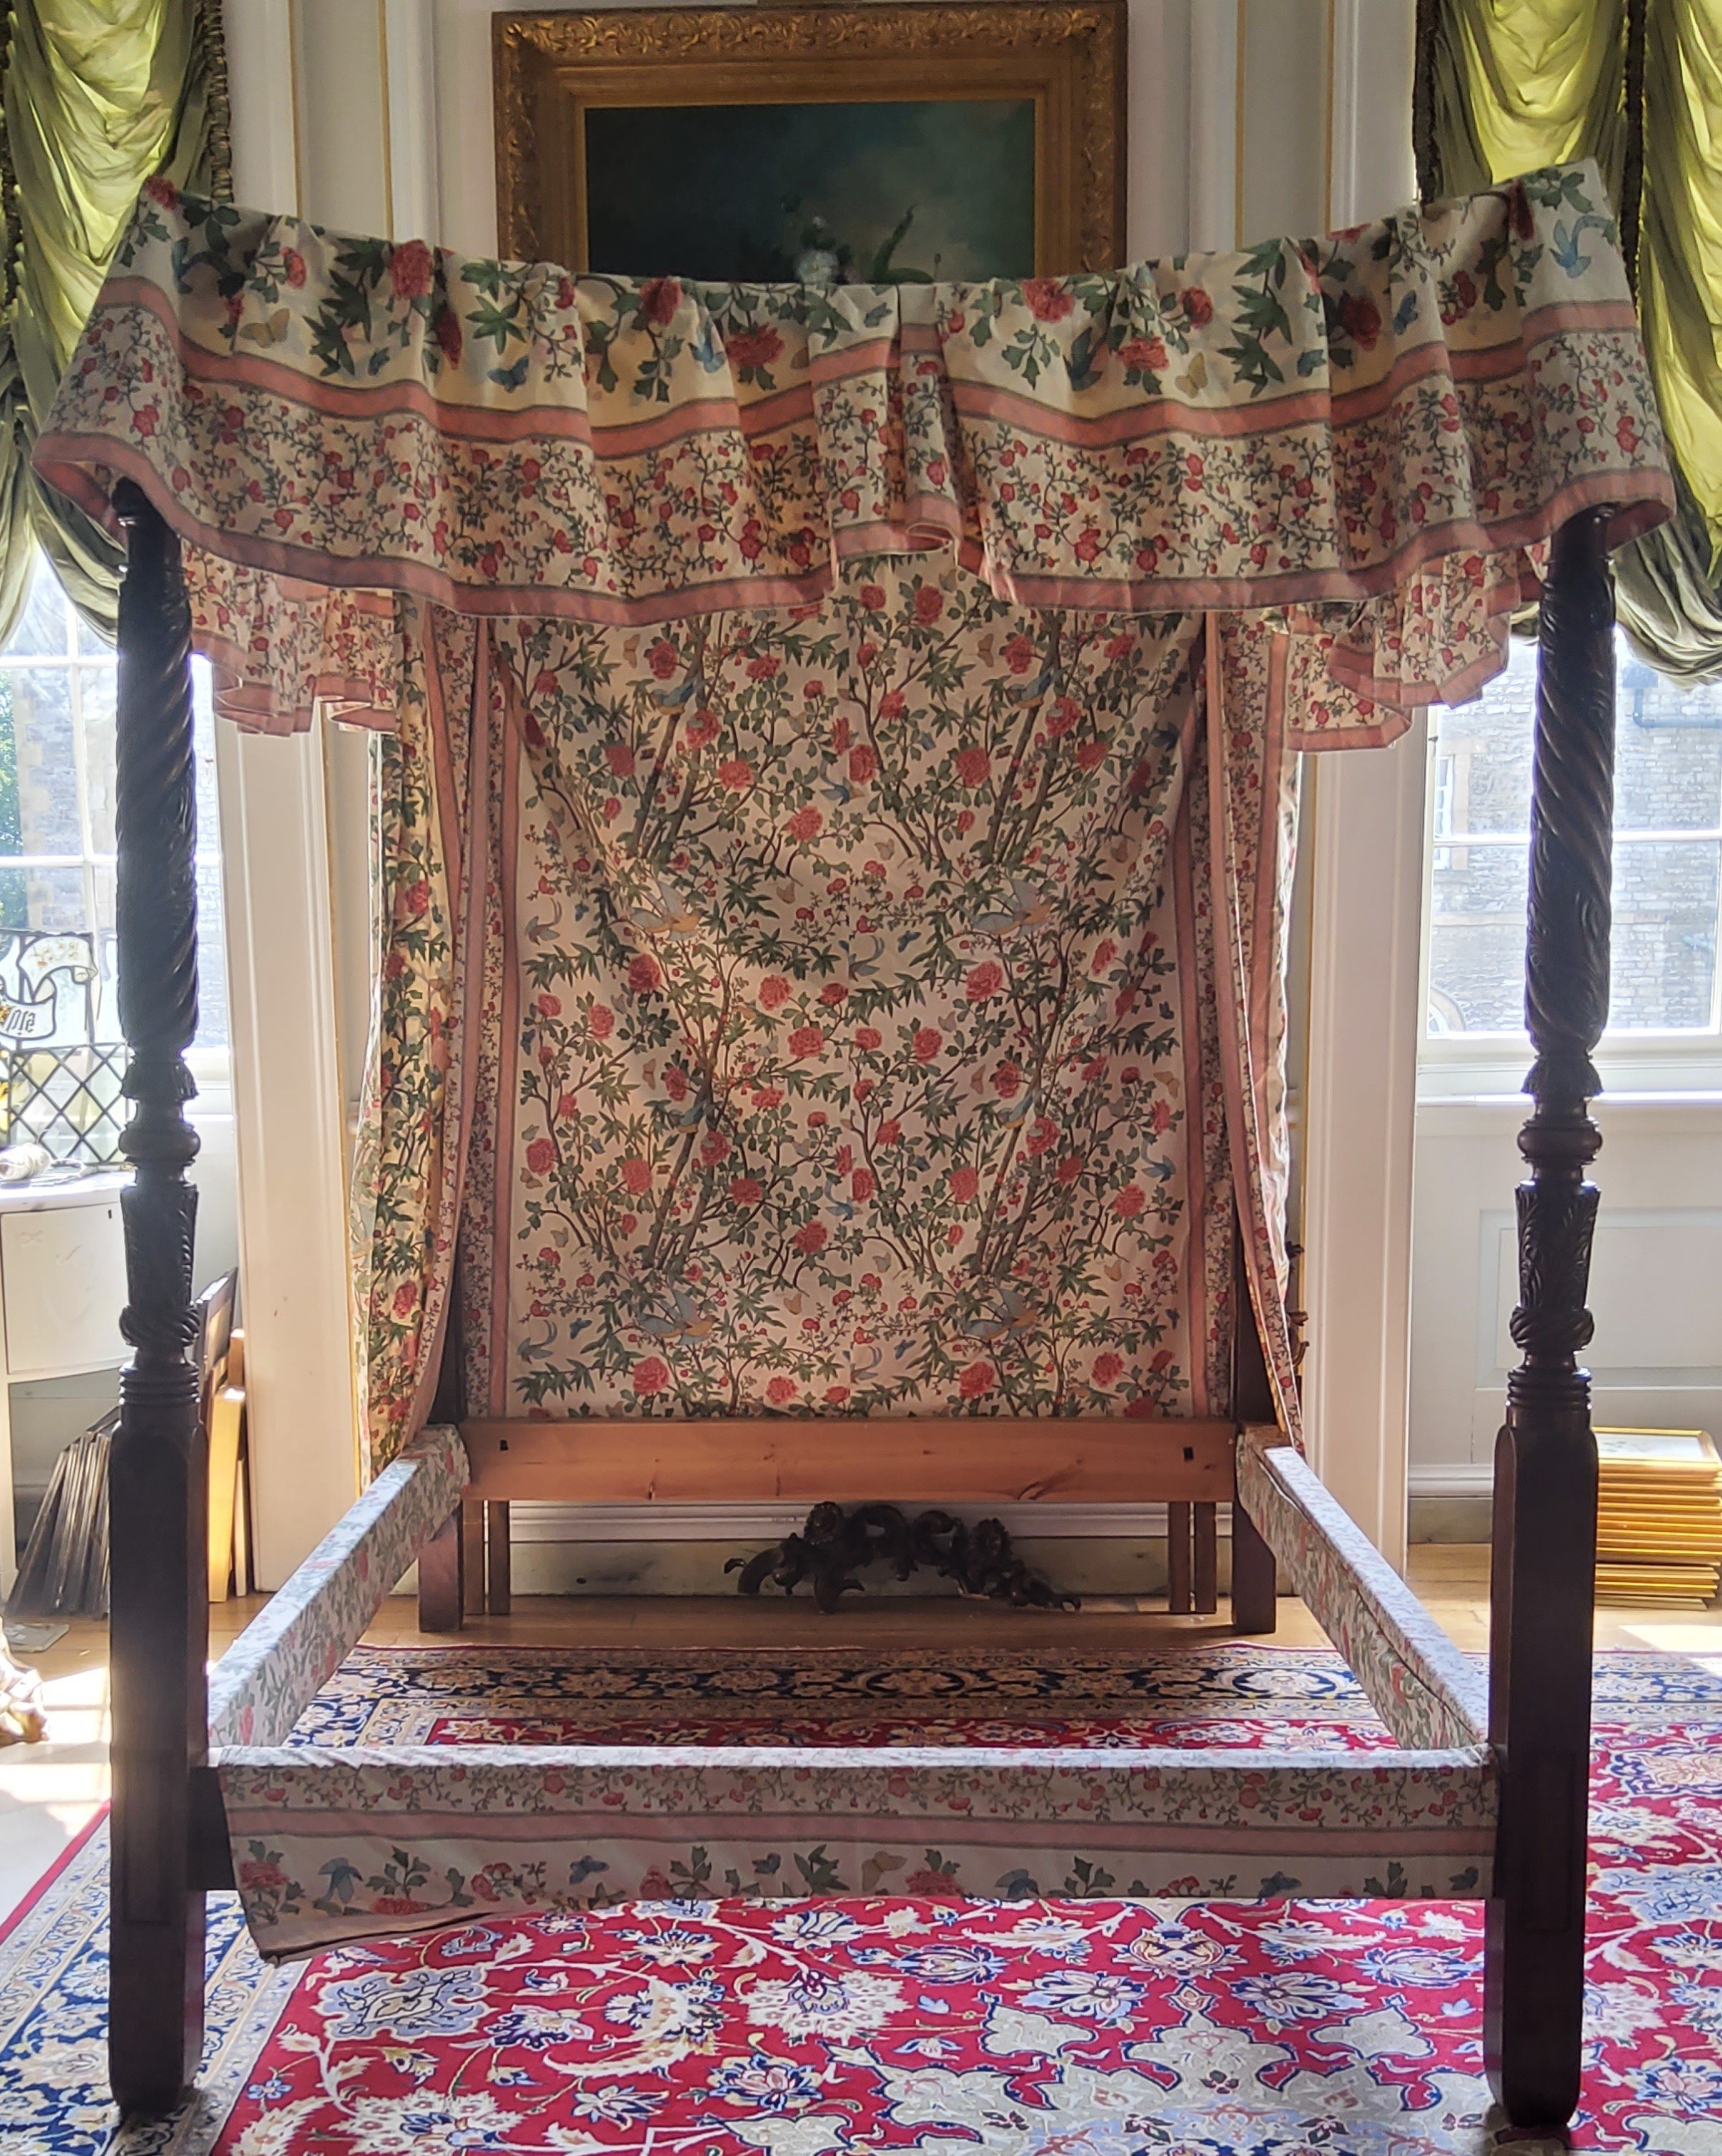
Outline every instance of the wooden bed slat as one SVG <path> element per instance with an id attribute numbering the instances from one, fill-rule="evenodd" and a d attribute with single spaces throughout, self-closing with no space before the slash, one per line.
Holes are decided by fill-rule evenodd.
<path id="1" fill-rule="evenodd" d="M 1234 1490 L 1236 1425 L 1226 1421 L 1156 1422 L 1102 1419 L 794 1419 L 694 1420 L 471 1420 L 460 1425 L 472 1466 L 468 1500 L 600 1502 L 889 1501 L 910 1505 L 1074 1502 L 1225 1502 Z"/>

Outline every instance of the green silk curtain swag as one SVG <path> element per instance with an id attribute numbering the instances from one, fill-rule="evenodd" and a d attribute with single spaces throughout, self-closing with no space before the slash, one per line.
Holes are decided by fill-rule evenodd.
<path id="1" fill-rule="evenodd" d="M 5 195 L 4 316 L 0 317 L 0 643 L 10 635 L 23 605 L 36 548 L 44 548 L 85 618 L 111 638 L 115 613 L 119 552 L 112 539 L 30 470 L 33 443 L 145 182 L 153 173 L 224 198 L 231 185 L 225 56 L 219 0 L 31 0 L 8 9 L 0 44 L 0 179 Z"/>
<path id="2" fill-rule="evenodd" d="M 1471 192 L 1535 164 L 1595 157 L 1618 209 L 1623 251 L 1634 279 L 1647 352 L 1681 496 L 1678 516 L 1622 550 L 1615 562 L 1620 617 L 1636 647 L 1666 674 L 1691 680 L 1722 673 L 1722 604 L 1716 585 L 1722 522 L 1722 0 L 1420 0 L 1415 118 L 1420 191 L 1427 197 Z"/>

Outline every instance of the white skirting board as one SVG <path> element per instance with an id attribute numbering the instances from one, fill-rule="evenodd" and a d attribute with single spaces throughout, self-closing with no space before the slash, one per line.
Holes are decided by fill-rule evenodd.
<path id="1" fill-rule="evenodd" d="M 724 1567 L 730 1558 L 746 1558 L 804 1526 L 807 1507 L 771 1504 L 582 1506 L 558 1503 L 515 1503 L 510 1511 L 515 1594 L 706 1595 L 734 1592 L 735 1578 Z M 1154 1595 L 1164 1590 L 1166 1580 L 1165 1506 L 1024 1505 L 951 1508 L 971 1523 L 985 1516 L 1002 1518 L 1022 1558 L 1050 1585 L 1079 1595 Z M 952 1584 L 926 1569 L 899 1584 L 882 1563 L 861 1573 L 868 1597 L 953 1594 Z M 1229 1507 L 1218 1508 L 1219 1575 L 1222 1589 L 1230 1581 Z"/>
<path id="2" fill-rule="evenodd" d="M 793 1504 L 673 1504 L 582 1506 L 570 1503 L 516 1502 L 510 1508 L 511 1538 L 515 1544 L 688 1542 L 769 1543 L 802 1528 L 809 1507 Z M 951 1507 L 955 1514 L 971 1524 L 983 1517 L 997 1517 L 1015 1540 L 1163 1539 L 1167 1528 L 1164 1504 L 1139 1506 L 1021 1504 Z M 1229 1507 L 1220 1507 L 1218 1535 L 1230 1537 Z"/>

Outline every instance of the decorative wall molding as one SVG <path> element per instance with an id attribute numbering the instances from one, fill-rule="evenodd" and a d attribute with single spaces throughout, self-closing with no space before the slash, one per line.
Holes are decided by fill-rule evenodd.
<path id="1" fill-rule="evenodd" d="M 300 200 L 295 101 L 295 62 L 292 0 L 224 0 L 224 28 L 228 54 L 233 146 L 234 199 L 245 205 L 295 212 Z"/>
<path id="2" fill-rule="evenodd" d="M 386 177 L 393 238 L 439 239 L 441 224 L 436 10 L 423 0 L 377 0 L 382 10 L 382 59 L 386 110 Z"/>
<path id="3" fill-rule="evenodd" d="M 1243 152 L 1238 136 L 1242 0 L 1192 0 L 1188 19 L 1187 167 L 1188 170 L 1188 233 L 1185 244 L 1192 250 L 1226 250 L 1238 245 L 1238 180 Z"/>
<path id="4" fill-rule="evenodd" d="M 1493 1466 L 1486 1461 L 1413 1466 L 1408 1471 L 1407 1484 L 1410 1498 L 1491 1497 L 1493 1493 Z"/>
<path id="5" fill-rule="evenodd" d="M 321 731 L 290 737 L 247 737 L 224 725 L 217 728 L 238 1161 L 255 1550 L 259 1585 L 277 1587 L 354 1500 L 359 1486 L 346 1222 L 346 1143 L 339 1084 Z"/>
<path id="6" fill-rule="evenodd" d="M 217 728 L 243 1289 L 249 1323 L 248 1375 L 256 1563 L 260 1585 L 278 1585 L 353 1501 L 358 1486 L 346 1224 L 346 1139 L 340 1108 L 324 769 L 320 735 L 279 741 L 242 737 L 225 724 Z M 292 0 L 226 0 L 226 26 L 234 124 L 236 198 L 291 210 L 300 207 L 297 44 Z"/>
<path id="7" fill-rule="evenodd" d="M 1362 759 L 1320 759 L 1314 825 L 1309 1075 L 1304 1107 L 1304 1301 L 1311 1316 L 1304 1401 L 1309 1455 L 1323 1481 L 1391 1561 L 1403 1564 L 1408 1424 L 1412 1191 L 1420 976 L 1425 756 L 1421 726 L 1391 748 Z"/>
<path id="8" fill-rule="evenodd" d="M 1310 855 L 1310 954 L 1306 1091 L 1303 1105 L 1302 1300 L 1310 1314 L 1304 1403 L 1309 1456 L 1320 1477 L 1390 1561 L 1402 1567 L 1406 1544 L 1412 1163 L 1420 996 L 1426 753 L 1422 725 L 1389 750 L 1360 758 L 1310 757 L 1304 768 L 1315 797 L 1303 829 Z M 1330 20 L 1332 82 L 1329 182 L 1330 223 L 1345 224 L 1384 213 L 1414 194 L 1409 122 L 1411 7 L 1407 0 L 1334 1 Z"/>

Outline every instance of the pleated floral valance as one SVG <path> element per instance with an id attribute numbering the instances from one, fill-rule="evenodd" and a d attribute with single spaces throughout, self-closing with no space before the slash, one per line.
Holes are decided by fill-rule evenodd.
<path id="1" fill-rule="evenodd" d="M 391 725 L 398 703 L 397 639 L 376 591 L 411 592 L 461 611 L 638 626 L 720 609 L 817 604 L 848 560 L 945 548 L 1004 599 L 1134 612 L 1275 608 L 1317 636 L 1332 698 L 1315 683 L 1305 730 L 1363 721 L 1357 696 L 1398 709 L 1474 689 L 1499 650 L 1499 619 L 1520 599 L 1521 554 L 1580 506 L 1612 504 L 1619 538 L 1661 520 L 1672 502 L 1654 408 L 1607 203 L 1592 165 L 1556 170 L 1330 237 L 1027 284 L 811 287 L 707 286 L 461 258 L 146 190 L 37 451 L 44 475 L 99 516 L 115 475 L 141 480 L 187 539 L 226 567 L 197 569 L 201 636 L 225 650 L 235 714 L 274 726 L 303 724 L 314 694 Z"/>
<path id="2" fill-rule="evenodd" d="M 116 475 L 139 481 L 186 539 L 195 634 L 233 716 L 274 729 L 306 724 L 315 701 L 384 728 L 381 1010 L 356 1188 L 372 1457 L 385 1460 L 426 1414 L 456 1298 L 468 1407 L 495 1414 L 1206 1414 L 1226 1409 L 1238 1329 L 1240 1265 L 1288 1431 L 1298 1418 L 1285 1304 L 1284 928 L 1300 751 L 1391 739 L 1420 702 L 1469 693 L 1497 667 L 1539 543 L 1578 509 L 1607 508 L 1618 538 L 1666 515 L 1670 492 L 1626 285 L 1594 170 L 1576 167 L 1330 238 L 1027 285 L 720 288 L 479 261 L 146 193 L 37 453 L 49 476 L 100 516 Z"/>

